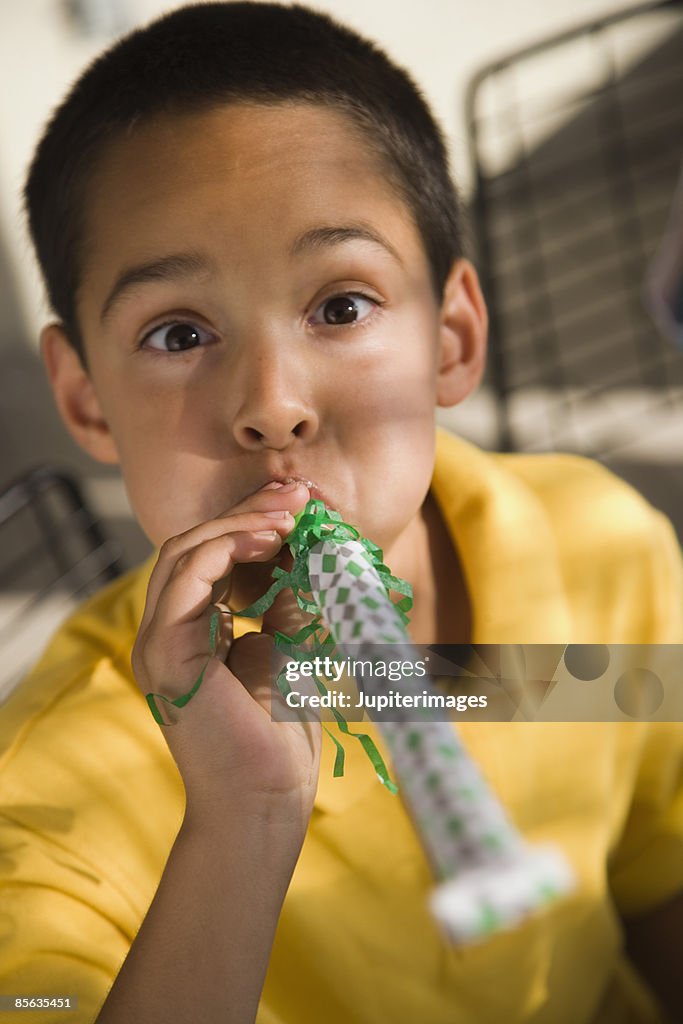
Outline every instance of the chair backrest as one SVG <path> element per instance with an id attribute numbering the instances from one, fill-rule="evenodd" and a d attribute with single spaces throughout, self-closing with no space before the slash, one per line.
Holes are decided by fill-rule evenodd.
<path id="1" fill-rule="evenodd" d="M 118 546 L 106 538 L 75 479 L 70 475 L 48 467 L 39 467 L 9 484 L 0 493 L 0 701 L 4 700 L 36 659 L 55 628 L 80 601 L 122 572 Z"/>
<path id="2" fill-rule="evenodd" d="M 683 3 L 664 0 L 612 14 L 499 59 L 474 75 L 467 94 L 467 116 L 476 189 L 472 210 L 484 286 L 492 314 L 490 380 L 500 400 L 499 447 L 515 451 L 569 450 L 607 459 L 681 464 L 683 457 L 683 353 L 657 331 L 643 301 L 644 282 L 665 228 L 683 157 Z"/>

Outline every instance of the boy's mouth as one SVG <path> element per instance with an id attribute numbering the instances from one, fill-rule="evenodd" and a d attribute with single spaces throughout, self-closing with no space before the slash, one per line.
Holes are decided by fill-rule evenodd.
<path id="1" fill-rule="evenodd" d="M 283 484 L 298 482 L 303 483 L 309 491 L 311 498 L 323 502 L 329 508 L 333 507 L 325 495 L 320 489 L 316 483 L 304 477 L 295 475 L 273 476 L 268 483 L 273 483 L 277 482 Z"/>

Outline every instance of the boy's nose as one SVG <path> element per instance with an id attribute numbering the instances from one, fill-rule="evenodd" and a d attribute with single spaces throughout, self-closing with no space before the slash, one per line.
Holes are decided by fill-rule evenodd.
<path id="1" fill-rule="evenodd" d="M 242 447 L 252 449 L 270 448 L 280 450 L 287 448 L 294 440 L 310 441 L 318 431 L 318 417 L 309 399 L 303 395 L 304 389 L 296 377 L 284 372 L 284 366 L 271 365 L 260 370 L 252 364 L 251 370 L 244 382 L 240 404 L 233 422 L 234 437 Z"/>

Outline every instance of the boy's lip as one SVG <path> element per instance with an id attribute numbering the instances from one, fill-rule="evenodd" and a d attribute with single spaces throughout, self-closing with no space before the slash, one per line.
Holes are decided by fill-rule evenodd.
<path id="1" fill-rule="evenodd" d="M 311 498 L 323 502 L 328 508 L 332 507 L 327 497 L 317 484 L 306 477 L 295 474 L 285 474 L 279 475 L 275 474 L 260 487 L 262 488 L 266 486 L 270 483 L 280 483 L 285 484 L 293 482 L 300 482 L 304 484 L 309 491 Z"/>

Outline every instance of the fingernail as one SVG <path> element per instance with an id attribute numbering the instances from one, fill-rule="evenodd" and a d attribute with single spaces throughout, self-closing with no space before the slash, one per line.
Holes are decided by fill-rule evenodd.
<path id="1" fill-rule="evenodd" d="M 270 511 L 263 514 L 267 517 L 274 519 L 284 519 L 289 518 L 291 514 L 287 511 Z"/>
<path id="2" fill-rule="evenodd" d="M 271 481 L 262 488 L 262 490 L 274 489 L 278 489 L 283 487 L 282 483 L 278 481 Z"/>
<path id="3" fill-rule="evenodd" d="M 298 481 L 292 481 L 282 486 L 282 492 L 290 492 L 294 490 L 299 486 L 300 482 Z"/>

